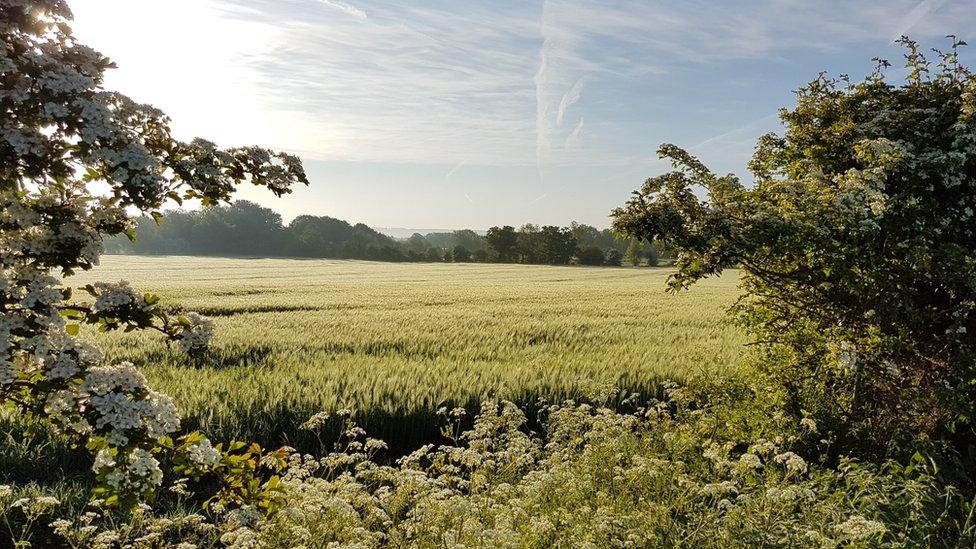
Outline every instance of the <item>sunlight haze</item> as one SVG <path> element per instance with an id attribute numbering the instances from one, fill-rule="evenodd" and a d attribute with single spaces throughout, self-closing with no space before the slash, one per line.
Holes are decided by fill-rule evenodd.
<path id="1" fill-rule="evenodd" d="M 355 0 L 77 0 L 71 3 L 78 37 L 115 60 L 120 67 L 108 74 L 106 86 L 166 110 L 179 137 L 203 136 L 225 145 L 259 144 L 301 155 L 313 185 L 272 204 L 270 194 L 248 188 L 241 196 L 275 207 L 287 220 L 304 212 L 389 227 L 485 228 L 498 224 L 583 222 L 606 227 L 608 212 L 645 179 L 667 168 L 653 153 L 661 142 L 673 142 L 699 155 L 713 170 L 743 175 L 757 136 L 778 129 L 777 108 L 793 104 L 791 91 L 823 71 L 860 77 L 871 71 L 871 57 L 889 58 L 897 67 L 903 54 L 891 41 L 906 32 L 927 47 L 944 47 L 947 30 L 965 36 L 976 24 L 976 4 L 960 1 L 896 0 L 877 5 L 857 2 L 591 2 L 572 0 L 533 2 L 379 2 Z"/>

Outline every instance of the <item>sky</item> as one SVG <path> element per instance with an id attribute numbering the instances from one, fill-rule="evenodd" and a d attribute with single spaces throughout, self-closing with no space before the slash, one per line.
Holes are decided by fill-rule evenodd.
<path id="1" fill-rule="evenodd" d="M 758 136 L 780 129 L 777 110 L 794 104 L 794 90 L 823 72 L 860 78 L 870 73 L 878 56 L 900 66 L 903 52 L 893 41 L 905 33 L 928 47 L 948 47 L 947 33 L 974 41 L 961 57 L 972 66 L 976 61 L 976 6 L 971 0 L 781 1 L 674 0 L 668 1 L 527 0 L 470 2 L 462 0 L 70 0 L 76 36 L 120 65 L 108 74 L 105 86 L 167 111 L 177 138 L 206 137 L 224 146 L 259 145 L 295 153 L 302 158 L 312 184 L 281 199 L 252 187 L 238 195 L 273 208 L 287 220 L 301 214 L 327 215 L 379 227 L 476 228 L 527 223 L 566 225 L 573 220 L 606 228 L 610 210 L 622 204 L 644 179 L 669 169 L 654 153 L 662 142 L 687 148 L 718 173 L 733 172 L 749 181 L 746 165 Z"/>

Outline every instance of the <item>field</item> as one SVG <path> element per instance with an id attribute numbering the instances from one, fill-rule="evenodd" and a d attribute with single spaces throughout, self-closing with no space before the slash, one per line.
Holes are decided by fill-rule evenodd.
<path id="1" fill-rule="evenodd" d="M 475 406 L 482 397 L 491 395 L 530 404 L 542 397 L 552 399 L 586 395 L 612 387 L 643 392 L 652 392 L 662 379 L 681 379 L 693 373 L 724 374 L 736 366 L 745 337 L 724 321 L 724 312 L 737 296 L 735 272 L 706 282 L 678 296 L 668 294 L 663 286 L 670 269 L 598 268 L 468 264 L 403 264 L 322 260 L 287 260 L 104 256 L 100 268 L 69 278 L 65 284 L 77 286 L 97 280 L 128 280 L 138 289 L 158 293 L 167 305 L 195 310 L 218 320 L 214 351 L 194 362 L 163 344 L 157 334 L 92 334 L 110 359 L 128 359 L 141 366 L 155 387 L 175 397 L 190 429 L 199 427 L 219 439 L 234 437 L 272 445 L 286 443 L 314 451 L 315 440 L 304 439 L 296 427 L 316 411 L 351 408 L 370 433 L 405 449 L 437 435 L 436 409 L 442 404 Z"/>

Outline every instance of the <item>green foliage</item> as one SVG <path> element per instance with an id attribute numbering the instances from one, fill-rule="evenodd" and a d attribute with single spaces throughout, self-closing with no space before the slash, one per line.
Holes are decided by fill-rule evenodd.
<path id="1" fill-rule="evenodd" d="M 224 149 L 200 138 L 185 142 L 173 138 L 168 118 L 160 111 L 103 88 L 104 73 L 115 65 L 100 53 L 79 43 L 70 33 L 71 12 L 62 0 L 6 0 L 0 4 L 0 59 L 4 100 L 0 104 L 4 136 L 0 147 L 0 407 L 14 409 L 28 422 L 44 423 L 61 439 L 94 453 L 94 494 L 102 505 L 129 510 L 155 495 L 164 478 L 159 459 L 166 450 L 187 450 L 202 472 L 225 474 L 211 466 L 221 455 L 199 434 L 200 443 L 186 448 L 183 437 L 174 445 L 169 436 L 180 430 L 179 415 L 170 397 L 150 389 L 144 376 L 130 363 L 106 364 L 98 348 L 76 338 L 85 324 L 102 332 L 155 330 L 190 355 L 198 354 L 211 340 L 213 323 L 196 313 L 172 314 L 159 308 L 159 297 L 134 291 L 126 282 L 85 284 L 84 288 L 95 302 L 71 302 L 73 291 L 52 274 L 68 277 L 97 265 L 107 236 L 134 236 L 131 214 L 138 211 L 158 225 L 163 204 L 198 199 L 205 207 L 228 200 L 237 186 L 248 183 L 268 188 L 276 197 L 289 193 L 294 184 L 309 184 L 299 158 L 253 146 Z M 58 501 L 27 498 L 11 502 L 30 524 Z M 280 226 L 280 218 L 263 219 L 256 207 L 243 218 L 259 224 Z M 29 541 L 11 531 L 17 546 L 30 546 Z M 266 487 L 267 482 L 253 476 L 248 481 Z M 225 494 L 248 493 L 233 486 Z M 251 226 L 237 228 L 246 235 Z"/>
<path id="2" fill-rule="evenodd" d="M 444 256 L 442 252 L 437 248 L 431 247 L 426 252 L 426 260 L 430 262 L 440 262 L 444 261 Z"/>
<path id="3" fill-rule="evenodd" d="M 956 42 L 934 68 L 906 38 L 908 80 L 895 86 L 885 79 L 883 61 L 876 72 L 860 83 L 821 76 L 798 91 L 796 108 L 780 111 L 786 134 L 763 136 L 750 166 L 758 182 L 747 189 L 733 175 L 717 176 L 686 152 L 670 144 L 659 150 L 678 170 L 648 180 L 624 208 L 614 211 L 614 226 L 619 231 L 649 241 L 660 238 L 679 253 L 671 287 L 676 290 L 730 267 L 741 266 L 747 298 L 736 307 L 737 317 L 758 340 L 763 370 L 776 389 L 771 395 L 796 417 L 811 415 L 841 443 L 834 448 L 858 448 L 869 453 L 897 452 L 917 437 L 954 440 L 960 445 L 973 438 L 973 410 L 976 405 L 976 240 L 976 77 L 957 63 Z M 705 187 L 708 201 L 697 198 L 694 187 Z"/>
<path id="4" fill-rule="evenodd" d="M 450 249 L 461 246 L 471 251 L 484 249 L 486 245 L 485 241 L 485 237 L 469 229 L 464 229 L 446 233 L 429 233 L 424 236 L 429 245 L 443 249 Z"/>
<path id="5" fill-rule="evenodd" d="M 325 216 L 300 215 L 285 227 L 279 214 L 270 209 L 245 200 L 239 200 L 227 205 L 216 205 L 196 211 L 170 211 L 159 224 L 148 216 L 136 219 L 135 239 L 115 237 L 106 243 L 106 249 L 112 253 L 165 254 L 182 255 L 319 257 L 364 259 L 378 254 L 385 247 L 399 247 L 394 240 L 362 224 L 351 225 L 345 221 Z M 426 251 L 426 245 L 419 251 Z"/>
<path id="6" fill-rule="evenodd" d="M 471 261 L 472 257 L 471 251 L 463 245 L 457 245 L 452 249 L 453 259 L 456 262 L 467 262 Z"/>
<path id="7" fill-rule="evenodd" d="M 363 224 L 352 225 L 345 221 L 325 216 L 300 215 L 284 226 L 280 215 L 271 209 L 246 200 L 239 200 L 229 204 L 217 204 L 198 210 L 168 212 L 164 220 L 161 215 L 145 216 L 136 219 L 136 229 L 106 240 L 106 251 L 116 254 L 189 255 L 239 257 L 299 257 L 378 260 L 383 261 L 428 261 L 485 262 L 487 253 L 496 262 L 568 264 L 576 251 L 572 243 L 599 248 L 603 254 L 626 249 L 626 241 L 618 238 L 608 229 L 601 230 L 573 222 L 569 228 L 525 226 L 520 233 L 511 227 L 493 227 L 488 238 L 468 229 L 442 233 L 414 234 L 404 240 L 396 240 L 378 232 Z M 455 257 L 456 248 L 461 250 L 460 260 Z"/>
<path id="8" fill-rule="evenodd" d="M 577 251 L 576 256 L 580 264 L 593 266 L 604 264 L 605 258 L 603 250 L 597 246 L 592 245 L 581 246 Z"/>
<path id="9" fill-rule="evenodd" d="M 87 546 L 100 535 L 124 543 L 184 541 L 206 546 L 277 548 L 345 546 L 370 547 L 619 547 L 844 547 L 857 548 L 970 547 L 976 540 L 976 529 L 968 518 L 973 508 L 965 496 L 939 482 L 937 470 L 921 455 L 904 465 L 888 460 L 877 465 L 844 458 L 832 467 L 793 452 L 796 439 L 739 438 L 729 426 L 754 404 L 742 386 L 693 380 L 686 386 L 668 385 L 659 399 L 625 398 L 616 411 L 605 404 L 606 395 L 552 405 L 541 401 L 532 415 L 510 402 L 484 401 L 469 429 L 459 427 L 467 412 L 444 407 L 440 412 L 441 425 L 452 441 L 442 446 L 427 445 L 393 462 L 376 458 L 386 445 L 367 436 L 344 412 L 315 414 L 304 427 L 312 432 L 340 425 L 334 448 L 319 459 L 294 453 L 276 464 L 284 469 L 277 487 L 282 507 L 268 516 L 247 505 L 235 509 L 211 508 L 206 517 L 194 514 L 156 518 L 141 510 L 127 518 L 62 508 L 51 532 L 20 516 L 20 510 L 43 506 L 49 515 L 61 504 L 36 495 L 0 513 L 14 532 L 40 530 L 51 539 L 87 540 Z M 0 503 L 24 496 L 0 490 Z M 760 426 L 771 420 L 755 415 L 749 420 Z M 796 423 L 784 431 L 805 429 Z"/>
<path id="10" fill-rule="evenodd" d="M 488 231 L 486 237 L 487 248 L 493 260 L 500 262 L 511 262 L 515 260 L 517 256 L 518 246 L 518 240 L 514 227 L 506 225 L 502 227 L 491 227 Z"/>
<path id="11" fill-rule="evenodd" d="M 639 240 L 635 238 L 636 239 L 631 239 L 630 243 L 624 255 L 623 261 L 632 266 L 640 266 L 640 256 L 641 244 Z"/>

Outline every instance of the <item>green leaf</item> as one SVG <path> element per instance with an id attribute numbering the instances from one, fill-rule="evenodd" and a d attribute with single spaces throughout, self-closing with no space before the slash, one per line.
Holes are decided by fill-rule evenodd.
<path id="1" fill-rule="evenodd" d="M 72 336 L 77 336 L 80 331 L 80 326 L 77 324 L 69 324 L 64 328 L 68 334 Z"/>
<path id="2" fill-rule="evenodd" d="M 65 308 L 60 310 L 60 315 L 65 318 L 75 320 L 84 318 L 84 314 L 81 310 L 73 308 Z"/>

